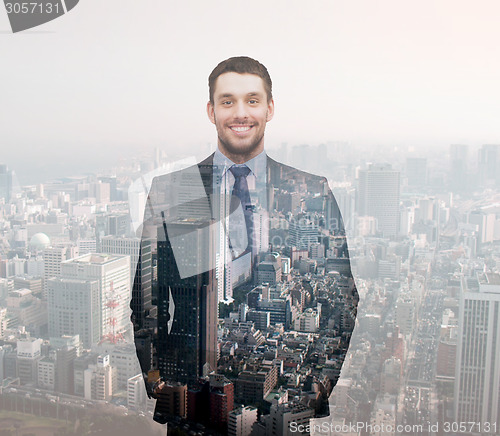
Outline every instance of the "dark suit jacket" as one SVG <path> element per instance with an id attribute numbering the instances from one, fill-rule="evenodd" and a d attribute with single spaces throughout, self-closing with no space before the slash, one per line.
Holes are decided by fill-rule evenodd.
<path id="1" fill-rule="evenodd" d="M 247 345 L 263 338 L 246 324 L 231 323 L 238 332 L 224 336 L 241 345 L 227 356 L 217 338 L 218 318 L 217 282 L 215 270 L 215 252 L 218 222 L 225 217 L 220 216 L 220 199 L 213 189 L 213 154 L 196 166 L 155 178 L 150 191 L 145 212 L 143 237 L 157 241 L 157 283 L 153 292 L 153 305 L 132 304 L 136 346 L 149 395 L 158 398 L 155 420 L 163 422 L 178 414 L 200 422 L 205 422 L 208 416 L 202 411 L 193 412 L 197 400 L 194 392 L 204 392 L 204 402 L 215 388 L 198 380 L 214 371 L 225 376 L 224 382 L 217 381 L 217 394 L 249 404 L 264 405 L 263 397 L 253 398 L 247 389 L 252 373 L 266 372 L 266 389 L 286 383 L 280 374 L 265 362 L 276 355 L 275 364 L 281 360 L 288 371 L 305 368 L 309 375 L 303 378 L 302 392 L 309 390 L 319 392 L 315 397 L 311 394 L 308 405 L 316 410 L 316 416 L 328 415 L 327 399 L 338 377 L 354 325 L 358 298 L 351 271 L 343 221 L 338 206 L 325 178 L 307 173 L 267 158 L 267 201 L 270 224 L 269 241 L 275 254 L 270 258 L 263 255 L 256 259 L 255 269 L 261 260 L 280 262 L 279 255 L 291 256 L 292 266 L 304 274 L 292 278 L 294 285 L 285 297 L 270 303 L 258 303 L 272 300 L 267 288 L 261 296 L 254 290 L 250 300 L 248 296 L 253 286 L 242 286 L 236 297 L 237 302 L 246 302 L 250 311 L 262 313 L 266 305 L 270 314 L 265 326 L 283 321 L 285 330 L 292 330 L 294 316 L 312 306 L 317 310 L 321 302 L 321 312 L 316 339 L 304 349 L 298 363 L 289 358 L 280 342 L 271 350 L 257 351 L 259 344 Z M 328 251 L 329 256 L 317 262 L 307 259 L 307 250 L 295 249 L 291 244 L 311 243 L 310 235 L 301 219 L 310 223 L 317 232 L 317 238 Z M 185 385 L 190 391 L 187 399 L 176 410 L 171 401 L 175 392 L 183 398 Z M 143 299 L 138 269 L 132 301 L 139 302 Z M 321 370 L 328 361 L 337 363 L 329 371 Z M 292 277 L 282 271 L 285 281 Z M 260 277 L 253 271 L 254 282 Z M 259 352 L 266 358 L 259 361 Z M 302 230 L 306 239 L 300 240 Z"/>

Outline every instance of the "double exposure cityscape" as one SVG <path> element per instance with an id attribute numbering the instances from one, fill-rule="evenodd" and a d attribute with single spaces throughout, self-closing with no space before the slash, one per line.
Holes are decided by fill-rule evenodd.
<path id="1" fill-rule="evenodd" d="M 269 248 L 259 257 L 250 283 L 237 287 L 243 270 L 234 262 L 231 277 L 224 276 L 224 259 L 193 286 L 192 298 L 162 285 L 171 271 L 173 242 L 141 238 L 146 201 L 153 178 L 197 163 L 193 157 L 173 156 L 158 148 L 119 165 L 84 175 L 58 176 L 29 185 L 19 183 L 14 166 L 0 161 L 0 436 L 57 436 L 165 434 L 167 429 L 152 419 L 160 414 L 172 435 L 252 435 L 335 434 L 348 436 L 389 435 L 500 434 L 500 144 L 451 144 L 443 150 L 377 147 L 367 151 L 352 143 L 331 142 L 323 144 L 269 146 L 268 155 L 307 172 L 325 176 L 343 217 L 344 226 L 339 233 L 338 218 L 325 189 L 298 177 L 277 180 L 272 196 L 274 206 L 267 223 L 253 224 L 268 236 L 258 243 Z M 180 349 L 171 333 L 174 316 L 187 332 L 198 317 L 213 318 L 199 338 L 188 332 L 183 339 L 202 345 L 193 352 L 206 354 L 203 367 L 190 364 L 192 349 Z M 170 229 L 199 229 L 199 222 L 178 223 Z M 159 374 L 186 374 L 176 380 L 160 379 Z M 183 251 L 187 267 L 192 254 Z"/>

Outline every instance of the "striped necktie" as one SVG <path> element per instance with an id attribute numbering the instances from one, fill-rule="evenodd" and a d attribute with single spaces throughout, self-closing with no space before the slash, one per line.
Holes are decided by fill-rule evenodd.
<path id="1" fill-rule="evenodd" d="M 231 171 L 235 179 L 231 197 L 231 205 L 230 210 L 235 211 L 241 203 L 245 221 L 247 239 L 248 243 L 243 252 L 251 251 L 253 244 L 253 221 L 252 217 L 253 213 L 253 209 L 248 186 L 247 177 L 250 173 L 250 169 L 246 165 L 240 166 L 233 165 L 229 170 Z M 230 226 L 232 225 L 238 227 L 244 224 L 230 221 Z M 234 234 L 231 230 L 236 231 L 240 229 L 230 229 L 230 234 Z"/>

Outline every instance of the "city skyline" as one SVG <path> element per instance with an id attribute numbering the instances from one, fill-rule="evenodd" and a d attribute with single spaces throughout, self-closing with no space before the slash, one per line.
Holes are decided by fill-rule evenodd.
<path id="1" fill-rule="evenodd" d="M 366 157 L 342 142 L 326 146 L 281 146 L 278 152 L 327 176 L 344 216 L 356 283 L 361 297 L 359 317 L 342 372 L 332 398 L 332 419 L 379 425 L 401 425 L 420 426 L 426 420 L 443 426 L 455 412 L 454 379 L 460 372 L 459 328 L 463 328 L 465 338 L 474 338 L 474 329 L 463 323 L 460 306 L 461 284 L 464 280 L 472 286 L 485 268 L 494 279 L 499 266 L 500 214 L 498 203 L 500 147 L 485 143 L 477 150 L 463 144 L 451 144 L 445 157 L 432 154 L 417 157 L 401 149 L 388 179 L 375 181 L 391 193 L 399 185 L 398 233 L 384 238 L 382 223 L 384 216 L 370 216 L 362 205 L 363 171 L 371 171 Z M 60 274 L 59 266 L 74 263 L 84 253 L 112 252 L 116 255 L 135 255 L 131 268 L 137 261 L 139 240 L 131 237 L 129 206 L 125 199 L 136 177 L 147 176 L 139 171 L 160 171 L 169 158 L 159 150 L 153 157 L 146 154 L 134 160 L 144 164 L 139 168 L 128 162 L 113 178 L 96 174 L 33 186 L 21 186 L 15 193 L 9 179 L 2 179 L 0 188 L 12 200 L 0 205 L 0 218 L 5 230 L 1 237 L 0 284 L 0 336 L 4 342 L 0 347 L 0 375 L 11 385 L 3 391 L 4 407 L 19 407 L 20 392 L 37 394 L 29 384 L 34 383 L 48 395 L 67 402 L 67 392 L 74 392 L 81 400 L 72 399 L 76 404 L 106 397 L 114 404 L 127 392 L 126 406 L 132 414 L 153 412 L 137 373 L 138 362 L 132 344 L 114 336 L 108 322 L 100 328 L 107 338 L 103 343 L 97 334 L 90 352 L 80 341 L 89 342 L 83 330 L 81 336 L 51 337 L 41 342 L 50 312 L 44 306 L 44 282 L 51 284 L 67 281 L 56 290 L 70 298 L 93 281 L 71 284 L 69 279 L 49 279 Z M 315 358 L 323 359 L 336 343 L 316 341 L 314 332 L 329 315 L 324 305 L 308 305 L 308 284 L 316 289 L 346 269 L 345 262 L 335 257 L 343 252 L 342 241 L 316 233 L 317 211 L 333 229 L 337 220 L 329 205 L 296 190 L 285 181 L 282 191 L 275 194 L 276 208 L 286 213 L 301 210 L 309 219 L 287 227 L 290 242 L 299 246 L 287 256 L 274 253 L 265 257 L 257 269 L 257 280 L 270 284 L 256 286 L 232 313 L 220 315 L 221 331 L 219 370 L 225 374 L 199 391 L 199 400 L 209 393 L 233 398 L 231 355 L 250 342 L 255 355 L 249 368 L 237 367 L 242 379 L 234 385 L 234 401 L 255 400 L 253 380 L 258 380 L 267 389 L 279 381 L 280 372 L 299 377 L 285 386 L 293 394 L 299 379 L 303 390 L 323 381 L 310 380 L 295 367 L 301 341 L 314 343 L 307 365 L 317 368 Z M 280 335 L 275 323 L 284 323 L 290 330 L 281 334 L 286 347 L 277 353 L 284 366 L 277 371 L 259 358 L 259 352 L 274 358 L 272 333 Z M 271 418 L 283 423 L 297 411 L 296 418 L 308 422 L 312 410 L 290 402 L 290 408 L 271 407 Z M 339 327 L 353 325 L 353 318 L 344 302 L 340 300 L 332 320 Z M 139 358 L 145 363 L 155 358 L 152 341 L 146 333 L 137 337 L 141 347 Z M 150 295 L 143 295 L 144 325 L 150 327 L 155 324 L 156 308 L 149 307 Z M 330 380 L 339 375 L 334 360 L 318 361 Z M 107 310 L 119 301 L 108 292 L 101 309 Z M 149 243 L 145 245 L 144 275 L 149 282 Z M 154 261 L 151 270 L 153 281 L 166 271 Z M 161 392 L 166 396 L 182 391 L 181 387 L 166 385 Z M 159 305 L 158 312 L 170 312 L 169 293 Z M 270 241 L 275 244 L 286 235 L 279 225 Z M 346 293 L 350 282 L 335 278 L 339 292 Z M 123 280 L 129 282 L 129 261 L 123 259 Z M 179 295 L 173 295 L 175 317 L 179 317 Z M 226 417 L 231 421 L 241 419 L 237 408 Z M 499 307 L 490 305 L 490 319 L 495 319 Z M 490 401 L 486 398 L 475 403 L 478 410 Z M 20 385 L 11 384 L 15 373 L 20 377 Z M 241 329 L 244 333 L 231 335 L 229 328 Z M 74 416 L 74 407 L 66 404 L 69 416 Z M 279 299 L 282 292 L 293 305 Z M 249 422 L 257 422 L 253 413 L 248 414 Z M 274 227 L 284 218 L 277 215 Z M 385 172 L 389 167 L 371 167 Z M 302 283 L 303 288 L 295 289 L 293 284 Z M 57 385 L 55 374 L 63 375 Z M 15 324 L 27 326 L 28 333 Z M 153 286 L 152 299 L 158 298 Z M 116 376 L 117 386 L 109 382 Z M 77 305 L 70 308 L 78 315 Z"/>
<path id="2" fill-rule="evenodd" d="M 200 158 L 199 149 L 216 140 L 205 112 L 207 98 L 206 77 L 215 63 L 232 55 L 248 54 L 267 64 L 275 82 L 276 118 L 269 124 L 266 140 L 268 147 L 287 142 L 291 144 L 346 141 L 366 147 L 379 145 L 425 147 L 458 143 L 475 145 L 499 142 L 498 123 L 500 88 L 496 79 L 500 73 L 500 61 L 496 53 L 496 42 L 500 37 L 496 21 L 500 7 L 495 0 L 473 5 L 466 1 L 422 2 L 412 5 L 391 0 L 340 4 L 327 0 L 319 0 L 306 7 L 299 1 L 268 3 L 263 1 L 254 5 L 260 29 L 267 28 L 266 32 L 257 31 L 252 20 L 242 24 L 237 7 L 201 3 L 193 10 L 186 5 L 155 4 L 154 14 L 147 8 L 137 9 L 134 2 L 113 0 L 103 5 L 90 1 L 78 5 L 72 13 L 30 32 L 19 34 L 0 33 L 0 44 L 5 68 L 0 72 L 3 94 L 0 115 L 4 121 L 1 140 L 6 161 L 15 171 L 23 159 L 33 162 L 26 174 L 40 166 L 51 167 L 54 175 L 67 165 L 80 165 L 85 172 L 95 161 L 110 162 L 129 156 L 127 150 L 153 146 L 164 147 L 167 153 L 183 148 Z M 8 29 L 7 14 L 0 14 L 0 28 Z"/>
<path id="3" fill-rule="evenodd" d="M 474 421 L 465 428 L 466 436 L 500 432 L 499 379 L 500 255 L 500 59 L 498 52 L 500 4 L 495 0 L 473 4 L 468 0 L 411 3 L 394 0 L 348 2 L 281 0 L 248 4 L 223 1 L 186 3 L 83 0 L 71 13 L 31 31 L 11 35 L 6 14 L 0 12 L 1 89 L 0 232 L 0 424 L 17 433 L 36 433 L 38 423 L 50 416 L 54 432 L 107 434 L 121 436 L 165 434 L 165 427 L 154 427 L 155 401 L 147 396 L 154 390 L 162 400 L 156 410 L 181 431 L 208 434 L 208 428 L 236 436 L 284 436 L 286 429 L 320 422 L 341 435 L 437 436 L 464 431 L 461 421 Z M 246 54 L 266 64 L 272 77 L 276 115 L 266 129 L 265 149 L 271 158 L 324 178 L 318 184 L 299 173 L 295 180 L 282 172 L 271 174 L 273 207 L 268 226 L 255 220 L 256 231 L 269 230 L 269 250 L 252 260 L 252 275 L 230 255 L 199 265 L 211 237 L 192 219 L 210 212 L 203 201 L 206 187 L 186 177 L 176 198 L 171 188 L 151 191 L 189 219 L 166 228 L 169 211 L 152 228 L 153 240 L 139 238 L 150 210 L 143 211 L 153 179 L 200 162 L 215 150 L 218 139 L 206 114 L 208 73 L 220 60 Z M 209 166 L 201 181 L 214 175 Z M 209 329 L 198 327 L 205 316 Z"/>

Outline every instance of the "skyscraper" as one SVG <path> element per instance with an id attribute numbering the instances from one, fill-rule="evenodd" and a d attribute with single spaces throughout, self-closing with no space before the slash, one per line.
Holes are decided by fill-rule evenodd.
<path id="1" fill-rule="evenodd" d="M 478 154 L 478 173 L 481 186 L 500 186 L 500 145 L 496 144 L 486 144 L 481 147 Z"/>
<path id="2" fill-rule="evenodd" d="M 180 219 L 168 224 L 168 237 L 164 227 L 158 227 L 158 367 L 161 376 L 170 382 L 195 383 L 199 377 L 207 374 L 217 368 L 217 285 L 213 268 L 206 267 L 206 261 L 213 258 L 213 240 L 210 228 L 211 222 L 193 219 Z M 202 272 L 198 274 L 186 274 L 186 270 L 193 272 L 197 270 Z M 177 247 L 184 247 L 181 254 Z"/>
<path id="3" fill-rule="evenodd" d="M 104 337 L 114 340 L 130 328 L 129 311 L 130 285 L 130 259 L 126 256 L 87 254 L 61 263 L 61 277 L 49 280 L 48 291 L 49 335 L 55 337 L 66 335 L 80 334 L 84 345 L 88 347 Z"/>
<path id="4" fill-rule="evenodd" d="M 44 294 L 46 294 L 47 287 L 49 278 L 60 277 L 61 273 L 61 263 L 67 259 L 67 252 L 65 248 L 57 247 L 48 247 L 43 250 L 44 277 Z"/>
<path id="5" fill-rule="evenodd" d="M 12 195 L 14 191 L 14 179 L 15 175 L 13 171 L 9 169 L 6 165 L 0 165 L 0 198 L 4 198 L 7 204 L 11 199 Z"/>
<path id="6" fill-rule="evenodd" d="M 482 273 L 477 278 L 463 278 L 459 309 L 459 327 L 455 379 L 455 422 L 496 423 L 500 418 L 500 352 L 500 275 L 496 273 Z M 474 428 L 474 432 L 485 434 L 490 432 L 485 428 Z"/>
<path id="7" fill-rule="evenodd" d="M 317 225 L 311 221 L 303 219 L 296 221 L 291 221 L 289 224 L 290 246 L 294 246 L 300 249 L 308 250 L 310 245 L 318 242 L 319 233 Z"/>
<path id="8" fill-rule="evenodd" d="M 371 164 L 367 170 L 361 170 L 359 174 L 359 201 L 358 212 L 360 216 L 372 216 L 377 219 L 379 231 L 386 237 L 396 236 L 399 228 L 400 177 L 400 172 L 392 169 L 391 164 L 377 165 Z"/>
<path id="9" fill-rule="evenodd" d="M 152 287 L 151 283 L 152 271 L 151 240 L 136 238 L 129 238 L 117 236 L 106 236 L 101 239 L 101 247 L 100 251 L 103 253 L 119 255 L 126 255 L 130 257 L 131 284 L 133 285 L 132 291 L 131 308 L 136 315 L 135 324 L 139 330 L 144 327 L 144 319 L 149 313 L 151 309 L 152 297 Z"/>
<path id="10" fill-rule="evenodd" d="M 452 144 L 450 147 L 450 187 L 453 192 L 459 192 L 465 190 L 468 184 L 468 146 L 461 144 Z"/>
<path id="11" fill-rule="evenodd" d="M 427 183 L 427 158 L 412 158 L 410 157 L 406 159 L 406 174 L 408 182 L 408 186 L 417 187 L 425 186 Z"/>
<path id="12" fill-rule="evenodd" d="M 100 296 L 99 285 L 97 281 L 93 280 L 68 279 L 58 277 L 60 278 L 52 278 L 48 280 L 48 322 L 49 336 L 58 338 L 64 335 L 72 335 L 79 334 L 85 348 L 89 348 L 100 340 L 102 322 L 101 324 Z"/>
<path id="13" fill-rule="evenodd" d="M 493 242 L 495 235 L 495 229 L 496 215 L 492 213 L 486 213 L 481 210 L 474 210 L 470 212 L 468 219 L 470 224 L 473 224 L 477 226 L 477 240 L 479 244 L 484 244 Z"/>

